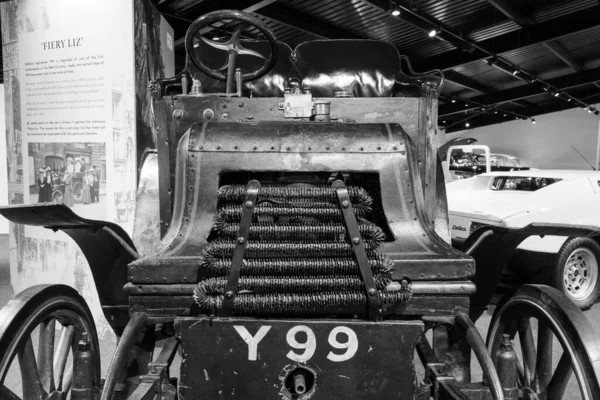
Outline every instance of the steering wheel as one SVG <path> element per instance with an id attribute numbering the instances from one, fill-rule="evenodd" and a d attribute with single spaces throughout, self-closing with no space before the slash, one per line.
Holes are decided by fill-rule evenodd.
<path id="1" fill-rule="evenodd" d="M 278 57 L 278 50 L 277 42 L 273 34 L 265 24 L 255 17 L 247 13 L 235 10 L 219 10 L 204 15 L 195 20 L 187 30 L 185 40 L 186 51 L 194 65 L 205 74 L 215 79 L 228 82 L 228 90 L 232 87 L 236 64 L 236 55 L 247 55 L 257 57 L 265 60 L 264 66 L 255 71 L 242 74 L 242 83 L 260 78 L 272 69 Z M 225 42 L 213 41 L 202 36 L 198 37 L 209 46 L 226 51 L 228 55 L 227 63 L 218 70 L 213 70 L 203 63 L 194 47 L 194 39 L 198 33 L 202 34 L 204 29 L 218 22 L 223 25 L 226 20 L 233 20 L 242 22 L 234 30 L 230 39 Z M 254 27 L 264 35 L 270 44 L 271 53 L 269 59 L 255 51 L 242 47 L 240 43 L 240 33 L 250 27 Z M 220 72 L 227 67 L 227 74 Z"/>

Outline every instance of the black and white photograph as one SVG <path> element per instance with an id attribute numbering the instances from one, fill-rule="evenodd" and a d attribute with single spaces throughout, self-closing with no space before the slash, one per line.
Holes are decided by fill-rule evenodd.
<path id="1" fill-rule="evenodd" d="M 29 181 L 29 199 L 31 203 L 50 203 L 63 204 L 83 215 L 101 215 L 105 213 L 106 203 L 106 144 L 93 142 L 89 143 L 28 143 Z"/>

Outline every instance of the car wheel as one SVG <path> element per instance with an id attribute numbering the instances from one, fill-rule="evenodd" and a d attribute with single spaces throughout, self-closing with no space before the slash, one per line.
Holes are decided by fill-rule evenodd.
<path id="1" fill-rule="evenodd" d="M 600 285 L 599 272 L 600 250 L 600 245 L 595 241 L 589 238 L 571 238 L 566 241 L 557 254 L 551 266 L 546 269 L 546 283 L 560 290 L 582 310 L 587 310 L 593 305 L 598 296 Z"/>

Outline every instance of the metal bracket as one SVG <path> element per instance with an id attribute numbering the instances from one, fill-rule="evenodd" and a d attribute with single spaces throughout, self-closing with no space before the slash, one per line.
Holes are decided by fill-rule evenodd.
<path id="1" fill-rule="evenodd" d="M 246 187 L 246 195 L 244 203 L 242 205 L 242 214 L 239 226 L 238 235 L 236 241 L 236 246 L 232 256 L 231 265 L 228 276 L 228 281 L 226 286 L 221 310 L 219 311 L 219 315 L 225 317 L 230 317 L 233 313 L 233 305 L 237 290 L 237 286 L 240 275 L 241 268 L 248 239 L 249 235 L 249 229 L 252 222 L 253 214 L 256 204 L 258 193 L 261 186 L 259 182 L 255 180 L 251 180 Z"/>
<path id="2" fill-rule="evenodd" d="M 346 230 L 349 236 L 349 240 L 352 246 L 357 264 L 358 264 L 363 281 L 365 286 L 367 298 L 369 303 L 369 318 L 373 321 L 380 321 L 383 317 L 382 301 L 374 279 L 373 275 L 362 239 L 358 228 L 358 224 L 355 216 L 346 185 L 340 179 L 333 182 L 332 186 L 336 191 Z"/>

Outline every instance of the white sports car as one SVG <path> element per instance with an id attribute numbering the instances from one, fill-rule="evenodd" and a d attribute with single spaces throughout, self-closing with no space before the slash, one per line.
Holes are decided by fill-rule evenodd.
<path id="1" fill-rule="evenodd" d="M 521 228 L 531 223 L 552 223 L 600 226 L 600 172 L 592 171 L 546 170 L 526 170 L 520 171 L 497 172 L 479 175 L 469 179 L 453 181 L 447 184 L 448 204 L 452 241 L 454 246 L 460 248 L 469 235 L 482 226 L 491 225 L 512 228 Z M 600 290 L 599 268 L 600 256 L 600 237 L 583 237 L 571 238 L 556 236 L 532 236 L 521 243 L 511 262 L 513 269 L 521 275 L 553 286 L 561 290 L 582 309 L 587 309 L 595 302 Z"/>

